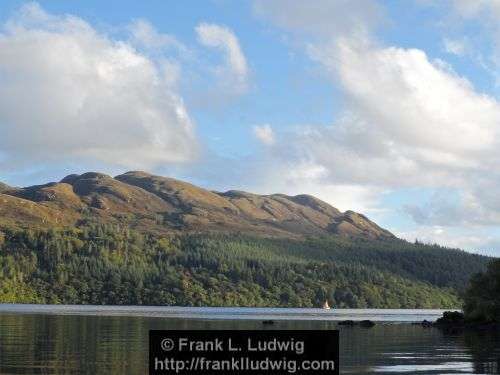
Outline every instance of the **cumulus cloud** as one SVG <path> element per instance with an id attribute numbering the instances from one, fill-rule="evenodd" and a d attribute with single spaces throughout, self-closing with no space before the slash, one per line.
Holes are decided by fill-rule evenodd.
<path id="1" fill-rule="evenodd" d="M 216 73 L 219 79 L 219 84 L 229 90 L 239 93 L 244 93 L 248 87 L 248 67 L 246 59 L 237 37 L 229 28 L 215 24 L 201 23 L 196 28 L 199 42 L 204 46 L 221 50 L 224 55 L 224 64 L 216 68 Z"/>
<path id="2" fill-rule="evenodd" d="M 0 138 L 0 150 L 5 156 L 4 163 L 34 163 L 52 160 L 100 161 L 130 167 L 150 167 L 160 163 L 183 162 L 191 160 L 196 156 L 197 142 L 193 124 L 180 96 L 170 85 L 168 67 L 158 64 L 139 52 L 126 42 L 113 39 L 97 30 L 80 18 L 68 15 L 58 16 L 47 13 L 34 2 L 23 7 L 18 14 L 7 22 L 0 33 L 0 127 L 2 134 Z"/>
<path id="3" fill-rule="evenodd" d="M 274 21 L 277 25 L 294 31 L 321 32 L 322 38 L 307 39 L 305 52 L 329 74 L 333 84 L 341 88 L 344 96 L 344 116 L 330 126 L 306 125 L 298 128 L 273 146 L 275 157 L 286 167 L 300 166 L 303 161 L 314 166 L 313 171 L 322 171 L 312 180 L 334 186 L 358 187 L 362 191 L 375 191 L 365 203 L 373 207 L 380 200 L 381 194 L 409 187 L 419 187 L 437 192 L 431 200 L 422 204 L 418 202 L 403 208 L 424 230 L 438 226 L 453 226 L 463 228 L 468 225 L 490 227 L 500 224 L 500 200 L 495 192 L 500 180 L 496 166 L 500 160 L 500 103 L 496 98 L 479 92 L 466 78 L 459 75 L 444 61 L 431 58 L 421 49 L 387 46 L 373 37 L 374 19 L 366 9 L 377 6 L 372 2 L 365 2 L 365 8 L 342 9 L 343 2 L 331 2 L 325 9 L 303 6 L 304 12 L 278 12 L 280 1 L 257 1 L 258 13 Z M 351 25 L 326 26 L 320 30 L 308 30 L 306 23 L 314 24 L 313 19 L 322 25 L 323 11 L 359 21 L 357 27 L 363 32 L 353 32 Z M 473 15 L 478 10 L 462 8 Z M 450 191 L 454 192 L 446 199 L 442 198 Z M 297 1 L 291 8 L 302 6 Z M 460 52 L 455 44 L 455 53 Z"/>
<path id="4" fill-rule="evenodd" d="M 417 154 L 421 151 L 433 150 L 439 153 L 436 158 L 424 153 L 421 157 L 451 165 L 457 162 L 468 164 L 459 156 L 490 149 L 495 146 L 494 137 L 498 131 L 498 121 L 500 117 L 500 105 L 494 98 L 477 93 L 468 81 L 449 70 L 439 62 L 430 61 L 424 52 L 417 49 L 387 48 L 361 49 L 347 42 L 339 44 L 339 53 L 334 55 L 340 57 L 339 75 L 344 88 L 352 101 L 351 105 L 367 120 L 373 123 L 371 127 L 401 145 L 410 145 Z M 331 70 L 330 54 L 321 59 Z"/>
<path id="5" fill-rule="evenodd" d="M 269 124 L 264 124 L 266 125 L 257 125 L 253 127 L 253 131 L 254 135 L 258 140 L 264 144 L 269 145 L 271 145 L 275 143 L 275 137 L 274 132 L 272 128 Z"/>
<path id="6" fill-rule="evenodd" d="M 460 220 L 467 222 L 500 223 L 500 217 L 494 213 L 499 208 L 498 199 L 485 197 L 485 186 L 492 188 L 500 179 L 494 168 L 500 158 L 499 146 L 500 103 L 494 98 L 477 92 L 469 81 L 459 76 L 439 61 L 431 61 L 422 50 L 391 47 L 384 48 L 362 45 L 345 39 L 332 46 L 314 50 L 314 57 L 333 73 L 343 89 L 348 105 L 346 110 L 351 114 L 333 126 L 311 128 L 296 137 L 293 147 L 285 147 L 328 168 L 331 180 L 363 184 L 373 184 L 391 189 L 407 186 L 417 186 L 438 189 L 455 189 L 459 191 L 457 200 L 441 208 L 441 213 L 434 213 L 421 219 L 449 218 L 460 212 Z"/>
<path id="7" fill-rule="evenodd" d="M 476 92 L 470 83 L 438 62 L 431 62 L 424 52 L 416 49 L 361 47 L 344 40 L 333 46 L 315 51 L 314 57 L 333 73 L 342 86 L 348 105 L 346 116 L 332 126 L 312 126 L 304 127 L 294 135 L 294 140 L 287 139 L 283 149 L 305 158 L 313 160 L 328 168 L 331 179 L 353 183 L 366 183 L 389 187 L 416 186 L 460 186 L 466 182 L 465 174 L 472 176 L 481 171 L 485 172 L 493 166 L 497 159 L 500 104 L 493 98 Z"/>
<path id="8" fill-rule="evenodd" d="M 397 232 L 396 235 L 411 242 L 416 241 L 428 244 L 436 244 L 453 248 L 458 248 L 493 256 L 498 256 L 496 249 L 500 248 L 500 242 L 496 236 L 476 228 L 462 228 L 458 229 L 447 226 L 429 225 L 425 225 L 413 230 Z"/>

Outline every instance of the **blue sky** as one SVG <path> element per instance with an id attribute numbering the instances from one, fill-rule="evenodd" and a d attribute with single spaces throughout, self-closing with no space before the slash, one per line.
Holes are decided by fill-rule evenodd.
<path id="1" fill-rule="evenodd" d="M 359 210 L 401 237 L 500 255 L 500 195 L 496 193 L 498 182 L 500 115 L 498 67 L 500 63 L 500 2 L 493 0 L 417 0 L 411 1 L 319 0 L 311 4 L 295 0 L 144 2 L 130 1 L 47 1 L 31 2 L 6 0 L 0 8 L 0 181 L 15 185 L 27 185 L 62 179 L 66 174 L 96 169 L 113 175 L 136 168 L 181 178 L 215 190 L 244 189 L 261 193 L 313 194 L 341 209 Z"/>

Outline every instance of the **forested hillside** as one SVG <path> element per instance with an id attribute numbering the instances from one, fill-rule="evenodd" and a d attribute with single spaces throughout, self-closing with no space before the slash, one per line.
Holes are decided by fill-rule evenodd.
<path id="1" fill-rule="evenodd" d="M 259 195 L 240 191 L 214 192 L 177 180 L 141 172 L 129 172 L 114 178 L 100 173 L 91 172 L 80 175 L 70 175 L 57 182 L 21 188 L 0 184 L 0 302 L 20 302 L 86 304 L 130 304 L 219 306 L 320 306 L 327 298 L 331 305 L 339 307 L 432 307 L 460 307 L 460 296 L 471 275 L 485 269 L 488 258 L 459 251 L 402 241 L 361 214 L 350 211 L 342 212 L 329 204 L 309 195 Z"/>
<path id="2" fill-rule="evenodd" d="M 178 234 L 162 235 L 140 232 L 118 224 L 87 223 L 71 229 L 4 229 L 0 237 L 0 302 L 99 304 L 191 305 L 196 306 L 266 306 L 315 307 L 328 299 L 332 305 L 339 307 L 410 308 L 451 308 L 460 306 L 459 295 L 471 275 L 484 269 L 488 258 L 433 246 L 414 244 L 394 239 L 377 241 L 336 236 L 310 237 L 299 239 L 261 238 L 245 234 Z"/>

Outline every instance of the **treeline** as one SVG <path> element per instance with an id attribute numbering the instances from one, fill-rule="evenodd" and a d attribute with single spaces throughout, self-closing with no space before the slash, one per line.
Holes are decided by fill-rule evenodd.
<path id="1" fill-rule="evenodd" d="M 435 247 L 411 244 L 403 241 L 379 242 L 355 241 L 333 237 L 310 239 L 302 241 L 255 238 L 243 235 L 182 235 L 160 236 L 141 233 L 116 225 L 87 224 L 83 227 L 63 230 L 52 229 L 44 231 L 22 230 L 8 230 L 0 233 L 0 302 L 86 304 L 123 304 L 209 306 L 265 306 L 318 307 L 327 299 L 335 307 L 412 308 L 454 308 L 460 306 L 459 295 L 470 275 L 484 269 L 487 258 Z"/>
<path id="2" fill-rule="evenodd" d="M 400 239 L 380 241 L 363 239 L 349 239 L 338 237 L 309 238 L 305 243 L 298 242 L 294 247 L 290 242 L 289 249 L 293 249 L 297 246 L 297 253 L 318 259 L 332 260 L 337 262 L 354 263 L 374 267 L 414 280 L 421 280 L 440 287 L 450 287 L 462 293 L 468 285 L 471 276 L 486 269 L 487 264 L 492 258 L 476 254 L 468 253 L 462 250 L 445 248 L 439 245 L 428 245 L 416 242 L 412 243 Z"/>
<path id="3" fill-rule="evenodd" d="M 486 271 L 477 274 L 472 277 L 470 284 L 465 294 L 465 300 L 464 311 L 466 319 L 473 322 L 500 323 L 500 260 L 497 259 L 489 264 Z"/>

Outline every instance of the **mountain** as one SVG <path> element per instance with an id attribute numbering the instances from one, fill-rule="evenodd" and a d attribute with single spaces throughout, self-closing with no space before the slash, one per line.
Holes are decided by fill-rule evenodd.
<path id="1" fill-rule="evenodd" d="M 13 189 L 9 186 L 1 182 L 0 183 L 0 193 L 1 193 L 8 190 L 12 190 Z"/>
<path id="2" fill-rule="evenodd" d="M 176 179 L 156 176 L 143 172 L 129 172 L 113 178 L 104 174 L 91 172 L 80 175 L 69 175 L 59 182 L 11 190 L 6 186 L 0 190 L 0 211 L 3 225 L 73 225 L 82 220 L 91 218 L 107 222 L 128 222 L 131 227 L 159 232 L 180 231 L 240 232 L 283 237 L 297 237 L 305 235 L 319 235 L 334 234 L 349 237 L 360 237 L 372 239 L 395 238 L 390 232 L 380 227 L 363 215 L 352 211 L 342 212 L 317 198 L 307 195 L 288 196 L 283 194 L 261 195 L 232 190 L 223 193 L 210 191 Z"/>
<path id="3" fill-rule="evenodd" d="M 0 302 L 35 303 L 219 306 L 273 306 L 306 307 L 321 306 L 326 299 L 335 307 L 410 308 L 456 308 L 461 306 L 461 296 L 471 276 L 485 270 L 490 258 L 458 250 L 400 240 L 361 214 L 350 211 L 342 212 L 317 198 L 307 195 L 288 196 L 283 194 L 261 195 L 240 191 L 214 192 L 181 181 L 140 172 L 130 172 L 114 177 L 90 171 L 80 175 L 70 175 L 57 182 L 21 188 L 0 185 Z"/>

